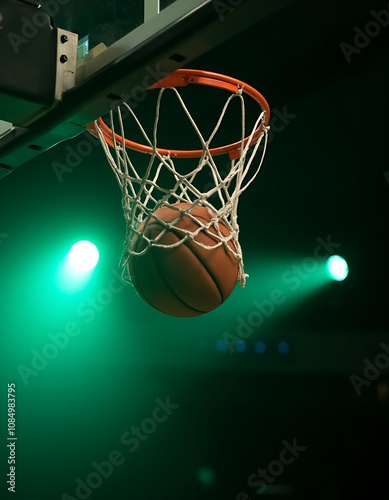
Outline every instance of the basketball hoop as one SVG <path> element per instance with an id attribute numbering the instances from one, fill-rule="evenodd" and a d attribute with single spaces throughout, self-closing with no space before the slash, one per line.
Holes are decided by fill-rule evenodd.
<path id="1" fill-rule="evenodd" d="M 270 113 L 269 105 L 261 94 L 253 87 L 235 78 L 203 70 L 180 69 L 153 85 L 146 90 L 159 90 L 155 113 L 153 133 L 147 134 L 131 106 L 125 103 L 118 106 L 116 120 L 111 110 L 109 127 L 101 117 L 86 128 L 99 138 L 108 161 L 122 190 L 124 215 L 126 222 L 126 237 L 121 262 L 122 278 L 131 282 L 128 272 L 128 261 L 131 256 L 142 255 L 151 247 L 163 246 L 160 237 L 153 239 L 146 237 L 143 230 L 136 230 L 148 223 L 158 209 L 176 204 L 184 204 L 189 208 L 177 211 L 182 215 L 188 215 L 195 206 L 203 206 L 216 215 L 211 223 L 206 223 L 199 229 L 212 236 L 215 244 L 209 247 L 198 241 L 197 234 L 185 233 L 176 246 L 190 238 L 197 244 L 210 250 L 222 246 L 236 258 L 239 266 L 239 279 L 241 286 L 245 285 L 247 276 L 244 272 L 242 252 L 239 242 L 239 228 L 237 220 L 237 210 L 239 197 L 253 181 L 261 168 L 266 150 L 268 136 Z M 157 147 L 161 102 L 166 91 L 172 91 L 202 145 L 197 149 L 169 149 Z M 188 109 L 178 89 L 195 84 L 227 90 L 230 94 L 210 135 L 205 139 Z M 230 104 L 236 98 L 240 103 L 240 139 L 227 145 L 215 146 L 211 144 L 222 123 Z M 121 107 L 133 118 L 146 144 L 133 141 L 125 137 Z M 246 135 L 246 97 L 251 98 L 259 107 L 255 122 Z M 216 158 L 227 154 L 230 161 L 229 173 L 222 172 Z M 139 166 L 131 156 L 131 151 L 148 155 L 147 165 Z M 206 170 L 211 175 L 212 187 L 205 190 L 202 176 Z M 134 237 L 147 240 L 140 253 L 133 244 Z M 229 235 L 217 229 L 219 221 L 229 229 Z M 158 222 L 168 231 L 172 224 L 157 218 Z M 258 165 L 252 165 L 262 143 L 263 147 L 259 154 Z M 197 158 L 195 167 L 183 160 Z M 166 188 L 166 177 L 170 178 L 170 185 Z M 120 133 L 116 133 L 115 126 L 120 129 Z M 217 230 L 210 230 L 210 225 Z"/>
<path id="2" fill-rule="evenodd" d="M 235 94 L 243 93 L 249 96 L 258 103 L 261 108 L 265 113 L 264 123 L 261 123 L 255 132 L 251 137 L 246 137 L 244 141 L 239 141 L 225 146 L 210 148 L 208 151 L 211 156 L 222 155 L 228 153 L 231 160 L 240 157 L 242 149 L 250 140 L 250 146 L 254 145 L 258 140 L 263 131 L 263 127 L 268 125 L 270 117 L 270 111 L 268 103 L 260 93 L 254 88 L 237 79 L 224 75 L 202 70 L 180 69 L 154 84 L 148 90 L 154 89 L 183 87 L 192 84 L 198 84 L 223 89 Z M 162 156 L 169 156 L 179 158 L 200 158 L 204 153 L 204 149 L 190 150 L 181 150 L 157 148 L 158 153 Z M 97 121 L 108 145 L 114 148 L 113 131 L 105 123 L 101 117 Z M 152 154 L 154 151 L 153 147 L 141 144 L 124 138 L 124 143 L 126 147 L 137 151 Z M 117 143 L 123 143 L 123 138 L 119 134 L 115 134 L 115 139 Z"/>

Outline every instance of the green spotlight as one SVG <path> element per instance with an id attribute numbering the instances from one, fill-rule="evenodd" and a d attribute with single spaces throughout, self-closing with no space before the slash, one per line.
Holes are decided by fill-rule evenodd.
<path id="1" fill-rule="evenodd" d="M 332 280 L 339 281 L 343 281 L 348 275 L 348 266 L 346 261 L 341 256 L 335 255 L 330 257 L 327 261 L 326 266 L 327 273 Z"/>
<path id="2" fill-rule="evenodd" d="M 84 240 L 73 245 L 69 252 L 69 261 L 71 265 L 76 271 L 84 273 L 84 272 L 88 272 L 95 268 L 99 260 L 99 253 L 97 247 L 92 243 L 88 241 Z"/>

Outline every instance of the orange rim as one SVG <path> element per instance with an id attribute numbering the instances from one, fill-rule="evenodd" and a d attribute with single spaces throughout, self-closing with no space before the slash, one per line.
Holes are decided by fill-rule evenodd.
<path id="1" fill-rule="evenodd" d="M 224 75 L 202 70 L 183 69 L 179 69 L 159 81 L 148 88 L 147 90 L 168 87 L 179 87 L 186 86 L 190 84 L 197 84 L 224 89 L 230 92 L 235 93 L 240 90 L 257 102 L 265 114 L 264 119 L 264 125 L 267 127 L 270 119 L 270 108 L 265 98 L 253 87 L 235 78 Z M 124 138 L 118 134 L 114 133 L 101 117 L 97 119 L 99 127 L 107 144 L 114 149 L 115 146 L 113 136 L 118 144 L 124 143 L 127 148 L 152 155 L 155 151 L 152 147 Z M 231 159 L 240 158 L 242 149 L 246 147 L 247 144 L 250 140 L 250 146 L 254 146 L 259 139 L 263 130 L 263 124 L 261 124 L 255 132 L 252 137 L 248 136 L 243 141 L 239 141 L 223 146 L 210 148 L 209 153 L 213 156 L 223 155 L 228 153 Z M 180 158 L 196 158 L 201 157 L 204 153 L 203 149 L 191 150 L 182 150 L 157 148 L 158 153 L 162 156 L 170 156 Z M 93 122 L 86 127 L 95 135 L 98 136 Z"/>

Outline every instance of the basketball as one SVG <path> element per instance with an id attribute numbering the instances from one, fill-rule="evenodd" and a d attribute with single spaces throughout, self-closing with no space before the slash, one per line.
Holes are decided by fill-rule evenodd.
<path id="1" fill-rule="evenodd" d="M 176 247 L 168 248 L 150 246 L 143 255 L 131 255 L 128 265 L 132 283 L 138 293 L 149 305 L 166 314 L 179 317 L 194 317 L 211 311 L 219 306 L 229 297 L 237 282 L 239 268 L 235 256 L 222 245 L 212 249 L 206 249 L 196 243 L 196 241 L 208 246 L 215 246 L 218 240 L 211 235 L 218 233 L 212 224 L 206 233 L 201 226 L 209 222 L 216 215 L 203 206 L 195 206 L 190 211 L 191 216 L 179 212 L 177 208 L 186 210 L 191 207 L 191 203 L 178 203 L 171 206 L 165 206 L 155 211 L 155 216 L 167 223 L 174 223 L 161 237 L 158 243 L 171 246 L 186 237 L 183 230 L 193 233 L 200 231 L 194 237 L 194 242 L 190 237 Z M 143 231 L 146 238 L 155 239 L 165 229 L 153 215 L 144 227 L 145 221 L 136 230 Z M 146 240 L 136 233 L 132 242 L 132 250 L 138 253 L 145 249 L 148 244 Z M 229 236 L 230 230 L 220 219 L 218 223 L 220 233 L 224 236 Z M 227 244 L 231 249 L 236 250 L 233 243 L 230 239 Z"/>

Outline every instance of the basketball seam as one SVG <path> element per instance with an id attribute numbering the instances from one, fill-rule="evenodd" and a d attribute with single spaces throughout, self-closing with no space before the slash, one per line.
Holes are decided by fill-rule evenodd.
<path id="1" fill-rule="evenodd" d="M 203 267 L 214 284 L 219 294 L 220 300 L 220 306 L 225 300 L 224 294 L 214 274 L 203 259 L 189 243 L 187 240 L 182 243 L 186 247 Z M 183 300 L 174 290 L 169 284 L 161 270 L 160 266 L 158 264 L 158 258 L 156 260 L 151 247 L 151 253 L 154 264 L 159 272 L 161 278 L 166 287 L 179 302 L 190 310 L 203 314 L 210 311 L 205 311 L 195 308 Z M 177 227 L 168 227 L 170 232 L 179 239 L 182 239 L 182 235 Z M 210 221 L 199 214 L 193 215 L 196 219 L 204 221 L 208 223 Z M 147 300 L 145 301 L 158 310 L 160 310 Z M 141 238 L 136 243 L 136 251 Z M 154 220 L 151 225 L 155 224 L 160 225 Z M 144 298 L 142 292 L 141 294 L 142 298 Z"/>
<path id="2" fill-rule="evenodd" d="M 219 293 L 221 300 L 221 304 L 225 301 L 223 293 L 218 283 L 215 278 L 215 277 L 207 265 L 202 259 L 196 252 L 194 248 L 187 244 L 187 241 L 182 242 L 192 253 L 203 266 L 214 283 Z M 179 237 L 174 229 L 176 228 L 172 226 L 169 230 L 178 237 Z M 198 219 L 203 218 L 201 219 L 206 220 L 205 218 L 198 216 L 195 217 Z"/>
<path id="3" fill-rule="evenodd" d="M 219 293 L 221 301 L 220 305 L 226 300 L 224 296 L 223 292 L 213 274 L 207 265 L 194 249 L 188 245 L 187 241 L 182 242 L 192 253 L 203 266 L 214 283 Z M 171 232 L 181 240 L 181 235 L 179 231 L 180 228 L 175 228 L 177 227 L 173 226 L 169 228 L 170 233 Z M 201 218 L 203 221 L 210 222 L 206 218 L 200 215 L 194 215 L 195 218 L 200 220 Z"/>
<path id="4" fill-rule="evenodd" d="M 166 280 L 164 274 L 162 273 L 160 268 L 158 264 L 158 259 L 155 259 L 154 256 L 153 252 L 151 252 L 152 258 L 155 265 L 159 272 L 160 276 L 167 287 L 178 300 L 180 302 L 189 309 L 201 313 L 205 313 L 209 311 L 205 311 L 198 309 L 197 309 L 187 303 L 179 296 L 176 293 Z"/>
<path id="5" fill-rule="evenodd" d="M 161 270 L 158 264 L 158 259 L 155 259 L 153 252 L 153 248 L 151 248 L 147 251 L 151 251 L 151 256 L 154 264 L 159 272 L 159 274 L 166 287 L 170 290 L 172 294 L 179 302 L 190 310 L 203 314 L 209 312 L 197 309 L 185 302 L 181 297 L 177 295 L 173 289 L 166 280 L 164 275 Z M 161 312 L 165 312 L 158 309 L 153 303 L 146 299 L 142 289 L 139 283 L 137 283 L 137 287 L 139 290 L 139 295 L 151 306 Z M 135 251 L 137 251 L 137 248 L 141 239 L 139 239 L 135 245 Z M 178 236 L 175 234 L 174 232 L 175 236 Z"/>

